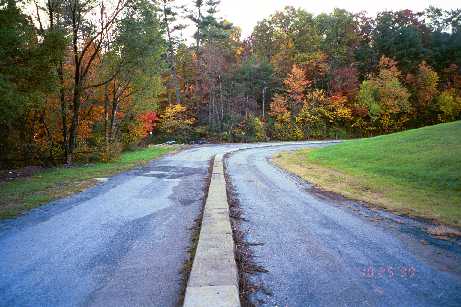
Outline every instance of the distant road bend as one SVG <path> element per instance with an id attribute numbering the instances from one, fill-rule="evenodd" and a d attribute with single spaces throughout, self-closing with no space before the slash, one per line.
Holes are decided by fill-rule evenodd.
<path id="1" fill-rule="evenodd" d="M 253 295 L 252 300 L 256 305 L 280 306 L 461 306 L 461 248 L 458 242 L 432 239 L 420 231 L 418 222 L 363 208 L 355 203 L 335 200 L 317 193 L 308 186 L 270 164 L 268 160 L 276 152 L 322 144 L 305 142 L 299 143 L 212 145 L 195 147 L 154 161 L 147 166 L 116 176 L 92 189 L 38 208 L 16 219 L 0 222 L 0 306 L 178 306 L 183 285 L 181 272 L 191 243 L 190 230 L 200 213 L 208 176 L 209 162 L 215 154 L 224 154 L 234 150 L 245 149 L 232 153 L 226 161 L 228 174 L 245 217 L 241 226 L 246 233 L 248 242 L 262 243 L 251 247 L 258 262 L 269 271 L 252 276 L 253 282 L 263 284 L 264 288 Z"/>

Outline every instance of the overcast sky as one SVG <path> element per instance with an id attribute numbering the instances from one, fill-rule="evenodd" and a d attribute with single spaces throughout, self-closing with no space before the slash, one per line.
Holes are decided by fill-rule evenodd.
<path id="1" fill-rule="evenodd" d="M 228 20 L 242 29 L 242 39 L 249 36 L 257 22 L 284 8 L 286 6 L 293 6 L 297 8 L 302 8 L 315 15 L 322 13 L 330 13 L 335 8 L 342 8 L 354 13 L 362 11 L 367 11 L 369 15 L 374 17 L 377 12 L 385 10 L 393 10 L 410 9 L 416 11 L 421 11 L 430 6 L 433 6 L 445 9 L 450 9 L 461 8 L 461 0 L 359 0 L 222 0 L 219 9 L 219 16 Z M 183 37 L 186 41 L 193 42 L 192 36 L 195 31 L 193 27 L 189 27 L 183 31 Z M 177 0 L 177 4 L 184 5 L 191 7 L 193 0 Z M 27 9 L 28 13 L 35 15 L 35 9 L 30 1 Z M 105 0 L 106 4 L 115 2 L 117 0 Z M 190 24 L 188 20 L 182 20 L 183 23 Z"/>
<path id="2" fill-rule="evenodd" d="M 245 37 L 251 34 L 253 28 L 257 22 L 288 5 L 296 7 L 300 7 L 316 15 L 323 12 L 327 13 L 331 12 L 334 8 L 342 8 L 352 12 L 357 12 L 365 10 L 373 16 L 378 12 L 384 10 L 392 10 L 409 9 L 417 11 L 423 10 L 431 5 L 442 8 L 447 9 L 461 8 L 461 0 L 415 0 L 411 1 L 407 0 L 221 0 L 220 11 L 220 15 L 229 20 L 242 29 L 242 36 Z"/>

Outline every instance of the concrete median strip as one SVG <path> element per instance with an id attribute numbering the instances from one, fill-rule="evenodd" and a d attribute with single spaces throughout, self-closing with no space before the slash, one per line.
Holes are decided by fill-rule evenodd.
<path id="1" fill-rule="evenodd" d="M 229 215 L 229 209 L 226 192 L 226 185 L 223 166 L 223 156 L 217 155 L 214 160 L 213 171 L 207 198 L 205 205 L 201 229 L 199 239 L 191 273 L 187 285 L 184 303 L 184 307 L 213 306 L 240 306 L 239 296 L 238 273 L 234 255 L 234 245 L 230 220 Z"/>

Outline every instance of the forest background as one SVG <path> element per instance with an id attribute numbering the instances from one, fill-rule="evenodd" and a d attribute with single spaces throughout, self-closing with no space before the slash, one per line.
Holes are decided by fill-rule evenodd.
<path id="1" fill-rule="evenodd" d="M 0 0 L 0 168 L 34 165 L 54 165 L 113 160 L 124 150 L 148 144 L 171 140 L 188 143 L 205 139 L 215 142 L 242 142 L 366 137 L 461 119 L 461 9 L 447 10 L 430 7 L 420 13 L 409 10 L 380 12 L 375 16 L 338 9 L 328 14 L 314 15 L 302 9 L 287 7 L 259 22 L 248 38 L 241 39 L 241 30 L 229 21 L 219 18 L 219 0 L 194 0 L 187 6 L 180 6 L 173 0 L 40 0 L 28 1 Z M 184 38 L 184 20 L 195 29 L 193 38 Z"/>

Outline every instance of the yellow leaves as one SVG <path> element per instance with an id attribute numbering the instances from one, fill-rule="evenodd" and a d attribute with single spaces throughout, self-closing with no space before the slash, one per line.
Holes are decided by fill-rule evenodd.
<path id="1" fill-rule="evenodd" d="M 392 128 L 393 122 L 391 118 L 390 117 L 389 113 L 386 112 L 381 114 L 380 121 L 382 127 L 385 132 L 388 132 Z"/>
<path id="2" fill-rule="evenodd" d="M 330 98 L 331 106 L 333 110 L 332 115 L 333 119 L 344 120 L 348 120 L 352 119 L 352 111 L 347 105 L 347 97 L 343 96 L 333 96 L 331 97 Z"/>
<path id="3" fill-rule="evenodd" d="M 342 108 L 337 109 L 335 113 L 335 116 L 340 119 L 348 120 L 352 119 L 352 113 L 351 109 L 344 107 L 340 107 Z"/>
<path id="4" fill-rule="evenodd" d="M 438 108 L 441 113 L 439 116 L 441 121 L 449 121 L 454 119 L 460 115 L 461 111 L 461 97 L 456 95 L 455 89 L 449 89 L 442 92 L 436 99 Z"/>
<path id="5" fill-rule="evenodd" d="M 256 140 L 261 142 L 263 141 L 267 141 L 267 137 L 266 132 L 265 122 L 261 121 L 259 118 L 255 117 L 253 123 L 254 128 L 255 132 L 255 136 Z"/>
<path id="6" fill-rule="evenodd" d="M 309 107 L 308 105 L 304 105 L 299 114 L 296 116 L 295 121 L 298 126 L 304 127 L 308 126 L 313 123 L 318 122 L 319 120 L 318 116 L 314 115 L 312 111 Z"/>
<path id="7" fill-rule="evenodd" d="M 359 104 L 368 106 L 370 112 L 374 113 L 378 116 L 382 113 L 387 113 L 390 115 L 396 116 L 400 113 L 408 113 L 410 110 L 410 101 L 409 103 L 410 94 L 403 84 L 401 83 L 399 78 L 401 74 L 397 67 L 397 62 L 392 59 L 382 56 L 380 62 L 378 75 L 371 78 L 363 82 L 361 88 L 361 93 L 359 93 Z M 373 109 L 377 105 L 380 109 L 375 113 Z M 364 98 L 373 98 L 368 100 Z M 386 122 L 384 119 L 382 122 Z"/>
<path id="8" fill-rule="evenodd" d="M 176 114 L 184 112 L 186 109 L 186 107 L 180 104 L 175 104 L 173 105 L 169 105 L 165 110 L 162 116 L 161 115 L 162 120 L 164 118 L 173 118 Z"/>
<path id="9" fill-rule="evenodd" d="M 307 104 L 313 106 L 320 106 L 327 105 L 328 103 L 328 98 L 324 90 L 315 89 L 307 95 L 306 100 Z"/>
<path id="10" fill-rule="evenodd" d="M 185 124 L 193 124 L 195 120 L 192 118 L 188 118 L 184 117 L 184 113 L 186 112 L 187 108 L 184 106 L 180 104 L 169 105 L 165 110 L 165 111 L 161 117 L 161 121 L 170 121 L 179 120 L 183 122 Z"/>
<path id="11" fill-rule="evenodd" d="M 187 113 L 187 108 L 180 104 L 174 104 L 166 107 L 165 111 L 160 116 L 159 129 L 165 133 L 170 134 L 174 134 L 180 130 L 189 128 L 195 121 L 194 117 L 189 117 Z"/>
<path id="12" fill-rule="evenodd" d="M 288 109 L 285 97 L 277 93 L 274 97 L 270 107 L 270 111 L 269 114 L 275 119 L 274 128 L 274 138 L 281 140 L 300 140 L 304 137 L 303 133 L 299 128 L 292 120 L 291 112 Z"/>
<path id="13" fill-rule="evenodd" d="M 239 46 L 236 50 L 235 52 L 237 60 L 238 59 L 240 59 L 243 54 L 244 54 L 245 50 L 244 46 Z"/>

